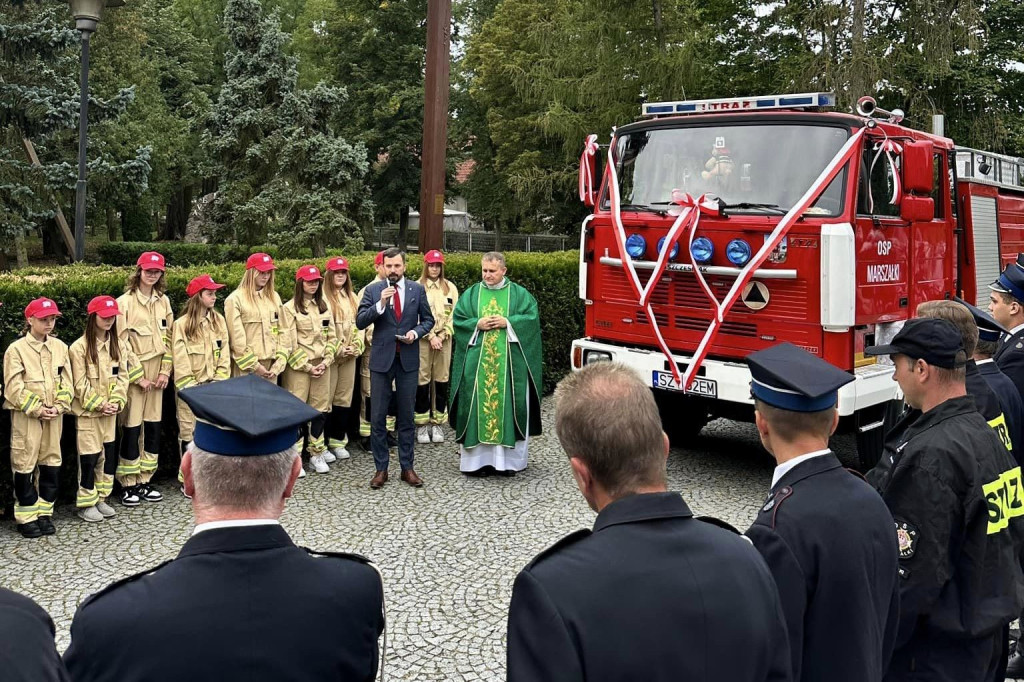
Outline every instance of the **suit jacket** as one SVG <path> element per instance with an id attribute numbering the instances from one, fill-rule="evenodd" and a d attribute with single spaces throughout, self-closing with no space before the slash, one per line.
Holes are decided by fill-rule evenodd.
<path id="1" fill-rule="evenodd" d="M 0 587 L 0 672 L 0 677 L 6 682 L 66 682 L 69 678 L 54 643 L 55 630 L 53 622 L 47 613 L 30 598 Z"/>
<path id="2" fill-rule="evenodd" d="M 1024 461 L 1024 400 L 1011 379 L 1003 373 L 995 362 L 984 362 L 977 365 L 978 371 L 992 389 L 1001 405 L 1009 430 L 1016 461 L 1020 464 Z"/>
<path id="3" fill-rule="evenodd" d="M 993 357 L 1002 372 L 1008 376 L 1017 388 L 1019 394 L 1024 398 L 1024 330 L 1021 330 L 1000 343 Z"/>
<path id="4" fill-rule="evenodd" d="M 386 306 L 383 314 L 378 314 L 376 307 L 381 298 L 381 292 L 391 284 L 387 280 L 371 283 L 366 287 L 358 309 L 356 323 L 358 329 L 362 330 L 373 324 L 374 329 L 370 353 L 370 371 L 387 372 L 396 358 L 395 335 L 404 335 L 409 331 L 415 331 L 419 340 L 434 327 L 434 321 L 424 288 L 417 282 L 404 278 L 406 290 L 401 321 L 396 320 L 394 308 L 391 304 Z M 399 354 L 402 369 L 407 372 L 419 371 L 419 343 L 404 344 L 400 342 L 401 350 Z"/>
<path id="5" fill-rule="evenodd" d="M 209 529 L 190 538 L 177 558 L 149 571 L 121 580 L 82 602 L 71 625 L 71 645 L 63 657 L 74 682 L 109 680 L 144 680 L 151 682 L 190 680 L 265 682 L 331 680 L 372 681 L 378 667 L 378 637 L 383 628 L 381 579 L 375 569 L 358 555 L 317 555 L 294 545 L 284 529 L 276 525 Z"/>
<path id="6" fill-rule="evenodd" d="M 632 680 L 647 682 L 675 682 L 679 680 L 744 682 L 791 679 L 786 630 L 778 593 L 768 569 L 753 547 L 735 532 L 696 519 L 678 493 L 635 494 L 610 503 L 599 514 L 592 530 L 577 531 L 538 556 L 516 577 L 509 611 L 507 657 L 509 682 L 593 682 Z"/>
<path id="7" fill-rule="evenodd" d="M 844 469 L 834 454 L 826 454 L 799 463 L 779 479 L 747 534 L 774 574 L 786 615 L 795 678 L 804 682 L 880 682 L 886 671 L 894 649 L 899 620 L 898 536 L 893 519 L 881 497 L 866 481 Z"/>

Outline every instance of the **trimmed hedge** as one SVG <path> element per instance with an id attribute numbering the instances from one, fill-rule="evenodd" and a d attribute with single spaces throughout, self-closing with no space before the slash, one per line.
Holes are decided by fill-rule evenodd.
<path id="1" fill-rule="evenodd" d="M 123 242 L 107 242 L 99 245 L 97 251 L 100 264 L 112 266 L 134 266 L 140 254 L 147 251 L 157 251 L 166 257 L 168 263 L 183 267 L 244 261 L 250 254 L 258 252 L 268 253 L 276 259 L 280 256 L 280 251 L 277 247 L 267 246 L 245 247 L 234 245 L 174 242 L 125 241 Z M 311 252 L 308 248 L 299 250 L 299 258 L 310 257 Z"/>
<path id="2" fill-rule="evenodd" d="M 107 264 L 99 266 L 78 265 L 46 268 L 30 268 L 0 275 L 0 348 L 5 350 L 21 333 L 24 322 L 23 310 L 29 301 L 41 295 L 56 300 L 63 315 L 57 322 L 56 335 L 70 345 L 83 331 L 88 301 L 96 295 L 119 295 L 133 267 L 116 267 Z M 544 392 L 548 393 L 569 369 L 570 341 L 583 335 L 584 308 L 577 294 L 578 252 L 506 253 L 509 277 L 526 288 L 537 298 L 541 317 L 544 352 Z M 203 273 L 210 273 L 216 281 L 227 284 L 217 307 L 222 310 L 223 299 L 241 280 L 248 251 L 214 265 L 178 267 L 177 253 L 161 246 L 161 252 L 168 258 L 167 292 L 177 315 L 186 300 L 185 287 L 192 278 Z M 178 462 L 177 432 L 172 391 L 166 391 L 160 477 L 174 476 Z M 456 253 L 446 255 L 446 276 L 463 291 L 479 279 L 481 254 Z M 66 418 L 62 448 L 65 454 L 61 480 L 61 499 L 72 500 L 76 489 L 76 455 L 73 418 Z M 12 511 L 11 472 L 9 464 L 10 418 L 5 417 L 0 420 L 0 505 L 6 518 Z M 284 301 L 294 292 L 294 271 L 311 260 L 277 260 L 276 287 Z M 357 290 L 374 278 L 373 253 L 362 253 L 349 258 L 350 272 Z M 412 253 L 408 258 L 408 277 L 418 278 L 423 268 L 422 256 Z M 129 262 L 133 265 L 141 251 L 151 247 L 152 243 L 142 243 L 143 249 L 132 251 Z M 197 247 L 209 251 L 210 245 L 176 244 L 175 247 Z M 121 243 L 107 245 L 120 247 Z M 315 262 L 321 267 L 322 259 Z"/>

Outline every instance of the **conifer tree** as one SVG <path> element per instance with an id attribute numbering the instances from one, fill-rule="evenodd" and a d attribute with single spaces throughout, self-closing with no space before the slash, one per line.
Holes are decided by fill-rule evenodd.
<path id="1" fill-rule="evenodd" d="M 362 229 L 369 224 L 373 209 L 364 180 L 368 166 L 365 147 L 339 136 L 338 111 L 347 98 L 344 89 L 320 84 L 309 90 L 299 90 L 297 59 L 287 54 L 289 36 L 282 31 L 277 12 L 265 17 L 257 0 L 228 0 L 223 21 L 230 45 L 225 58 L 226 80 L 211 114 L 210 127 L 204 139 L 216 160 L 221 189 L 216 204 L 217 236 L 248 245 L 259 244 L 268 238 L 286 250 L 291 246 L 310 246 L 316 256 L 324 255 L 327 245 L 362 248 Z"/>
<path id="2" fill-rule="evenodd" d="M 77 151 L 79 39 L 65 3 L 45 2 L 10 6 L 0 16 L 0 245 L 6 245 L 20 232 L 38 228 L 55 214 L 58 204 L 70 215 L 77 172 Z M 141 147 L 131 157 L 118 160 L 91 150 L 88 168 L 90 180 L 114 182 L 134 195 L 145 191 L 148 179 L 150 149 Z M 133 99 L 133 90 L 126 87 L 107 100 L 90 94 L 90 123 L 116 118 Z M 29 163 L 25 140 L 31 142 L 42 164 L 37 168 Z"/>

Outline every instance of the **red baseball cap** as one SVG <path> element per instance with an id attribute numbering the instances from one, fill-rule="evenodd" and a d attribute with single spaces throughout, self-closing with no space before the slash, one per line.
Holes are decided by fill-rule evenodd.
<path id="1" fill-rule="evenodd" d="M 25 315 L 26 319 L 33 317 L 42 318 L 50 316 L 61 315 L 56 303 L 51 299 L 43 297 L 31 301 L 25 309 Z"/>
<path id="2" fill-rule="evenodd" d="M 110 296 L 103 295 L 92 298 L 88 304 L 87 309 L 87 314 L 95 314 L 103 318 L 108 318 L 113 317 L 119 314 L 119 310 L 115 299 Z"/>
<path id="3" fill-rule="evenodd" d="M 163 256 L 157 252 L 144 252 L 139 258 L 136 265 L 143 269 L 157 269 L 163 271 L 165 270 L 165 260 Z"/>
<path id="4" fill-rule="evenodd" d="M 186 289 L 187 296 L 191 297 L 204 290 L 216 290 L 224 288 L 224 284 L 216 283 L 209 274 L 203 274 L 192 279 Z"/>
<path id="5" fill-rule="evenodd" d="M 443 253 L 439 250 L 434 249 L 427 252 L 424 258 L 425 263 L 429 264 L 433 264 L 438 263 L 442 264 L 445 262 Z"/>
<path id="6" fill-rule="evenodd" d="M 374 265 L 377 266 L 383 265 L 384 255 L 384 251 L 379 251 L 376 255 L 374 261 Z"/>
<path id="7" fill-rule="evenodd" d="M 331 258 L 327 263 L 326 268 L 329 271 L 349 270 L 349 265 L 347 260 L 343 257 Z"/>
<path id="8" fill-rule="evenodd" d="M 246 269 L 250 269 L 254 268 L 261 272 L 268 272 L 277 269 L 271 256 L 265 253 L 254 253 L 247 258 L 246 265 Z"/>
<path id="9" fill-rule="evenodd" d="M 295 276 L 296 280 L 313 281 L 322 279 L 319 269 L 314 265 L 304 265 L 297 270 Z"/>

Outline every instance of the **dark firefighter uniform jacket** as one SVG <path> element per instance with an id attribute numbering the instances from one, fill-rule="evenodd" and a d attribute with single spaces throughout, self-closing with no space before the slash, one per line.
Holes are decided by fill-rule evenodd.
<path id="1" fill-rule="evenodd" d="M 970 395 L 946 401 L 925 413 L 911 411 L 898 422 L 887 439 L 880 463 L 866 477 L 882 495 L 895 520 L 900 558 L 900 623 L 894 656 L 886 680 L 916 680 L 969 682 L 982 680 L 1002 650 L 1002 628 L 1019 615 L 1021 574 L 1018 550 L 1024 503 L 1021 471 L 997 435 L 978 412 Z"/>

